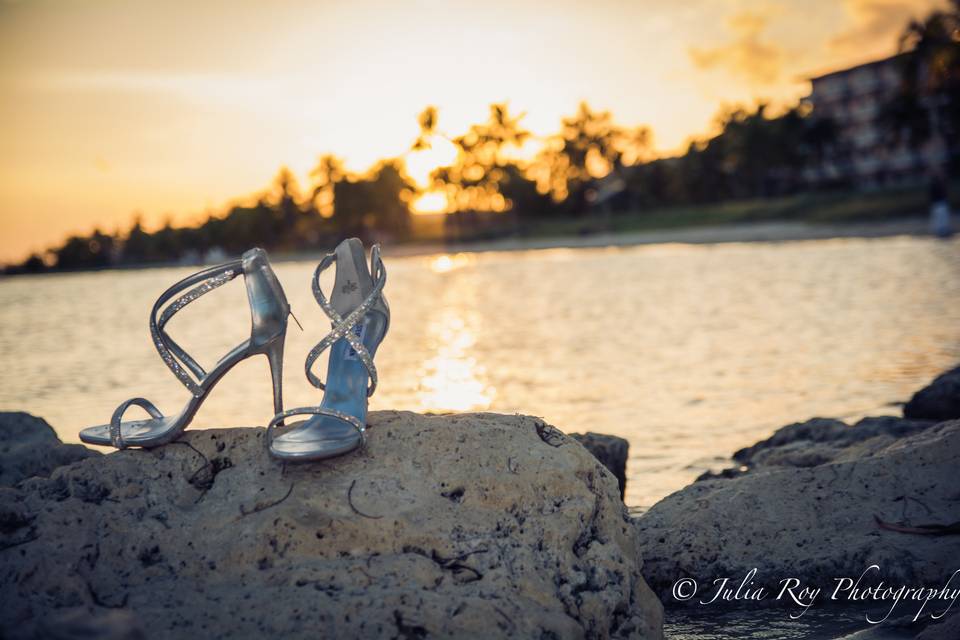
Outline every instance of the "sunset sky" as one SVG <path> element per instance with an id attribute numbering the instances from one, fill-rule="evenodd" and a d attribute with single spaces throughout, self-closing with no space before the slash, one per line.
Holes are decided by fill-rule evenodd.
<path id="1" fill-rule="evenodd" d="M 441 128 L 454 134 L 486 116 L 488 103 L 507 100 L 536 134 L 548 134 L 583 98 L 596 108 L 610 109 L 621 124 L 651 126 L 659 153 L 678 151 L 690 137 L 707 133 L 722 104 L 749 103 L 761 97 L 784 105 L 809 92 L 806 76 L 892 54 L 905 21 L 944 3 L 936 0 L 837 0 L 533 1 L 335 2 L 224 0 L 104 0 L 98 1 L 0 0 L 0 261 L 14 260 L 61 241 L 68 232 L 126 229 L 137 211 L 148 225 L 194 222 L 267 185 L 281 164 L 289 164 L 303 184 L 319 153 L 332 152 L 346 159 L 349 169 L 362 170 L 380 157 L 403 154 L 417 134 L 416 114 L 429 104 L 439 107 Z M 422 179 L 432 165 L 447 158 L 444 149 L 408 159 L 415 176 Z"/>

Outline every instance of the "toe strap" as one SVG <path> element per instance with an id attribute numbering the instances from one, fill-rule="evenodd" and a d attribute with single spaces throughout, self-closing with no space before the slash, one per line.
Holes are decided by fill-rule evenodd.
<path id="1" fill-rule="evenodd" d="M 267 426 L 267 438 L 268 446 L 273 440 L 273 433 L 276 426 L 287 418 L 296 415 L 323 415 L 335 418 L 343 421 L 351 425 L 360 435 L 364 444 L 366 439 L 365 433 L 366 425 L 355 416 L 333 409 L 317 406 L 315 407 L 307 407 L 292 409 L 276 414 Z"/>
<path id="2" fill-rule="evenodd" d="M 126 445 L 123 438 L 121 430 L 121 420 L 123 416 L 130 407 L 134 405 L 138 406 L 144 409 L 152 418 L 157 419 L 163 418 L 163 414 L 159 411 L 153 403 L 143 398 L 137 397 L 128 400 L 121 404 L 115 411 L 111 419 L 109 433 L 112 445 L 118 449 L 124 449 Z"/>

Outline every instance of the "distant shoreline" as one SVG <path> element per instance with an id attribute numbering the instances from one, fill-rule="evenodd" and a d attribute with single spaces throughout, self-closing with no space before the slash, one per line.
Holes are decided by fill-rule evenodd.
<path id="1" fill-rule="evenodd" d="M 389 248 L 388 255 L 394 257 L 429 255 L 440 253 L 474 253 L 565 248 L 597 248 L 665 244 L 712 244 L 797 241 L 852 238 L 878 238 L 900 236 L 928 236 L 929 232 L 926 218 L 911 217 L 880 222 L 819 224 L 785 221 L 737 223 L 670 229 L 600 233 L 578 236 L 536 237 L 531 238 L 513 237 L 495 240 L 450 244 L 437 243 L 425 244 L 412 243 Z M 301 259 L 304 255 L 298 254 L 289 259 Z M 277 257 L 282 261 L 288 257 Z"/>
<path id="2" fill-rule="evenodd" d="M 877 222 L 817 224 L 788 221 L 772 221 L 722 224 L 668 229 L 596 233 L 576 236 L 510 237 L 500 239 L 460 243 L 402 243 L 387 246 L 384 253 L 388 257 L 414 257 L 440 254 L 500 252 L 530 250 L 620 247 L 666 244 L 714 244 L 800 241 L 854 238 L 879 238 L 899 236 L 929 236 L 927 218 L 911 217 Z M 182 267 L 203 267 L 206 263 L 183 263 L 171 261 L 166 262 L 106 267 L 101 269 L 52 271 L 34 274 L 15 274 L 19 276 L 36 276 L 103 271 Z M 276 263 L 316 259 L 325 252 L 321 249 L 307 251 L 271 253 L 271 259 Z"/>

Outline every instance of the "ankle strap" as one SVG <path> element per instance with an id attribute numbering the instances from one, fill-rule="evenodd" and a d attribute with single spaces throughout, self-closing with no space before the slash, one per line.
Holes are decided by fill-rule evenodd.
<path id="1" fill-rule="evenodd" d="M 151 312 L 150 321 L 150 330 L 154 345 L 162 360 L 186 388 L 195 396 L 203 395 L 201 383 L 206 374 L 205 370 L 170 337 L 164 330 L 166 324 L 176 313 L 191 302 L 234 279 L 243 272 L 243 264 L 241 260 L 237 260 L 200 271 L 180 281 L 169 288 L 158 298 Z M 189 287 L 195 287 L 176 299 L 158 315 L 162 307 L 176 295 Z M 196 377 L 195 381 L 184 368 L 188 368 Z"/>

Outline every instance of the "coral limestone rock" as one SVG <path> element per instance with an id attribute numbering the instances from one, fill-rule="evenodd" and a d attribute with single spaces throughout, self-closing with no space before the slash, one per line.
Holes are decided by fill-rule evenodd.
<path id="1" fill-rule="evenodd" d="M 0 627 L 6 637 L 36 636 L 50 620 L 104 617 L 132 624 L 129 637 L 166 638 L 184 637 L 451 637 L 662 638 L 662 607 L 641 576 L 642 561 L 635 529 L 627 515 L 614 477 L 579 444 L 552 427 L 530 417 L 475 414 L 430 417 L 405 412 L 373 412 L 365 449 L 341 458 L 308 464 L 283 464 L 267 456 L 263 429 L 188 430 L 180 441 L 154 450 L 129 450 L 82 461 L 0 491 L 0 547 L 4 556 L 0 571 Z"/>

